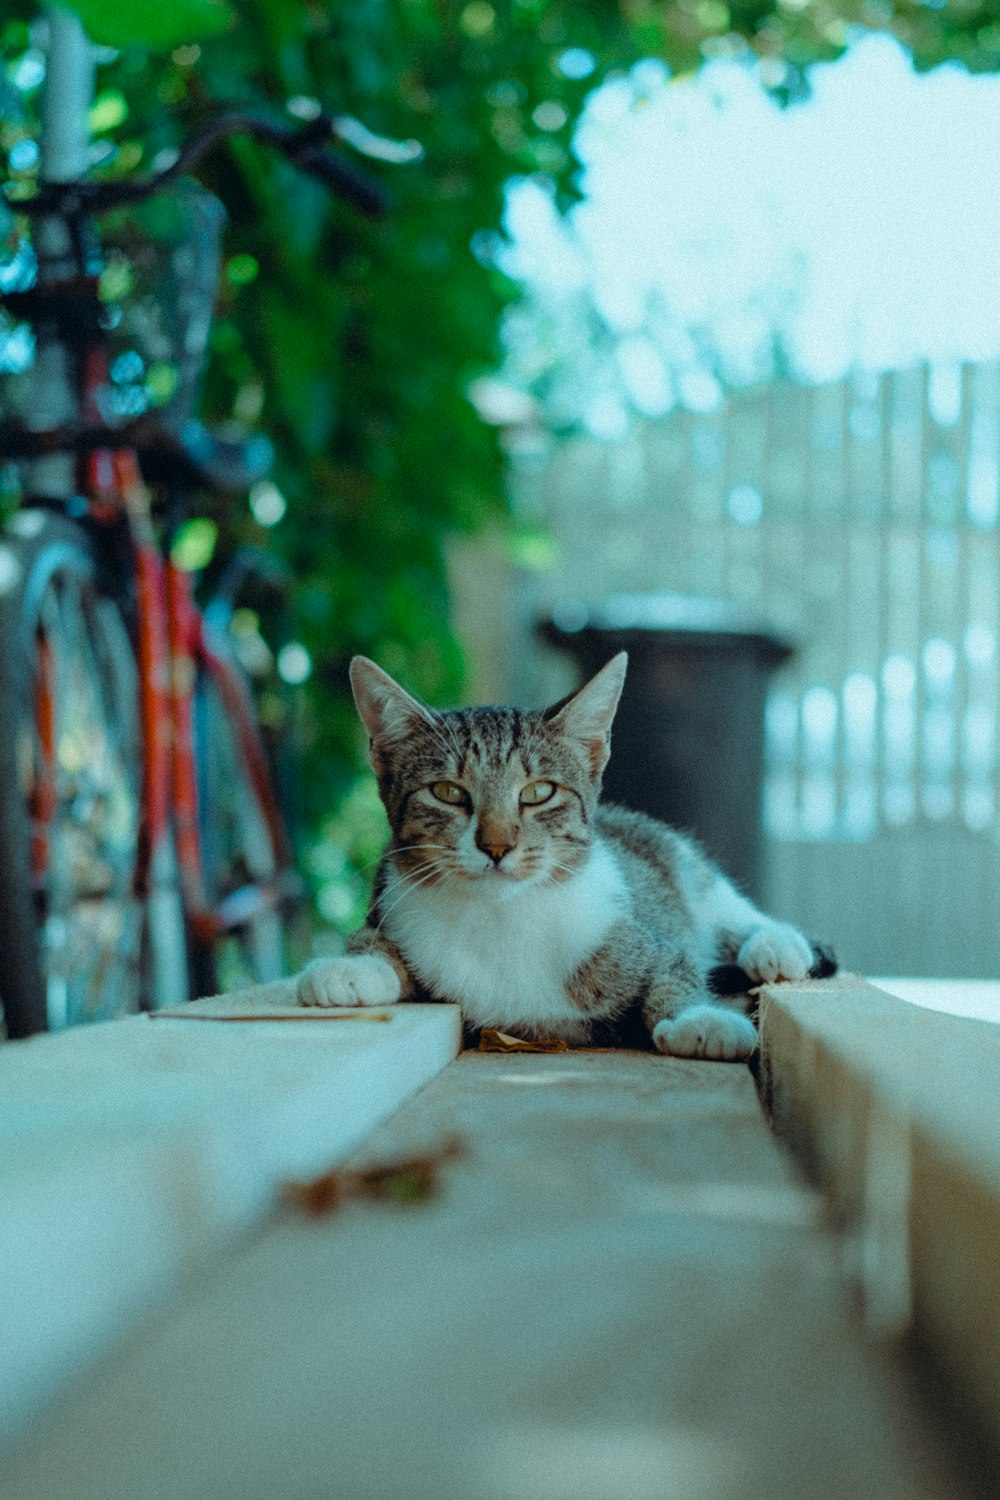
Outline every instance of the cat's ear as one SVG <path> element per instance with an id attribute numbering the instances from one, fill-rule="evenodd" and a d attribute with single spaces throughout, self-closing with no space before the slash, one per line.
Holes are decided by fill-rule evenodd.
<path id="1" fill-rule="evenodd" d="M 418 721 L 426 721 L 429 712 L 374 662 L 363 656 L 355 656 L 350 663 L 350 679 L 355 703 L 360 717 L 368 733 L 374 752 L 377 745 L 405 739 Z"/>
<path id="2" fill-rule="evenodd" d="M 610 754 L 610 731 L 624 684 L 628 659 L 625 651 L 619 653 L 580 689 L 548 710 L 545 719 L 562 734 L 578 740 L 585 746 L 594 777 L 602 773 Z"/>

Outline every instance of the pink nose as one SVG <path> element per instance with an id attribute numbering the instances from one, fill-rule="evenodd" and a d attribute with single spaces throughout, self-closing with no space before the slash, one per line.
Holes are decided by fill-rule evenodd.
<path id="1" fill-rule="evenodd" d="M 477 841 L 478 846 L 482 852 L 486 853 L 497 866 L 512 849 L 515 845 L 508 843 L 487 843 Z"/>

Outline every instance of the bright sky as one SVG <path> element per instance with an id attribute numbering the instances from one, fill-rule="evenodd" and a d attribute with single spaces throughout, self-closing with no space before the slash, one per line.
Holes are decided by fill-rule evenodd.
<path id="1" fill-rule="evenodd" d="M 918 76 L 901 48 L 886 36 L 865 36 L 840 61 L 811 70 L 812 98 L 783 111 L 762 89 L 754 72 L 740 61 L 711 62 L 694 78 L 671 82 L 663 65 L 649 61 L 593 92 L 577 131 L 585 200 L 561 220 L 542 181 L 528 180 L 511 187 L 506 224 L 515 244 L 504 263 L 525 285 L 529 314 L 516 314 L 509 329 L 517 360 L 530 375 L 550 364 L 567 366 L 554 394 L 569 412 L 574 384 L 584 424 L 610 438 L 621 426 L 626 402 L 653 417 L 676 403 L 710 406 L 717 391 L 710 373 L 714 363 L 725 379 L 741 382 L 767 374 L 774 331 L 801 377 L 816 381 L 836 378 L 854 363 L 882 369 L 919 360 L 1000 357 L 1000 79 L 948 65 Z M 589 303 L 618 336 L 617 355 L 596 356 L 585 328 Z"/>

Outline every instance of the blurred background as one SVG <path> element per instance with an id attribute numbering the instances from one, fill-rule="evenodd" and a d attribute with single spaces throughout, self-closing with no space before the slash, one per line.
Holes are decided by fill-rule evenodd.
<path id="1" fill-rule="evenodd" d="M 294 723 L 303 759 L 296 792 L 299 851 L 315 903 L 315 947 L 333 946 L 360 921 L 385 830 L 346 685 L 349 657 L 363 650 L 430 702 L 554 700 L 627 634 L 641 691 L 619 725 L 614 760 L 641 790 L 655 772 L 670 814 L 671 779 L 711 761 L 719 775 L 673 815 L 697 831 L 765 905 L 835 944 L 846 967 L 881 973 L 986 976 L 1000 972 L 997 747 L 1000 454 L 1000 298 L 995 249 L 1000 213 L 1000 15 L 991 5 L 870 0 L 683 0 L 676 4 L 565 0 L 212 3 L 74 4 L 100 48 L 93 170 L 111 176 L 162 163 L 185 132 L 221 105 L 268 101 L 307 118 L 314 103 L 423 150 L 419 160 L 379 170 L 395 204 L 387 223 L 363 224 L 281 160 L 239 141 L 200 175 L 226 208 L 224 274 L 202 407 L 207 419 L 265 433 L 276 447 L 275 471 L 238 506 L 197 517 L 182 540 L 190 567 L 206 575 L 236 540 L 268 547 L 293 574 L 292 616 L 277 639 L 251 609 L 237 623 L 265 720 Z M 34 180 L 43 61 L 32 35 L 34 8 L 17 2 L 4 20 L 1 147 L 13 180 Z M 170 400 L 177 373 L 154 361 L 121 376 L 140 404 Z M 0 325 L 0 373 L 11 383 L 30 358 L 24 327 Z M 0 276 L 18 261 L 18 217 L 8 214 Z M 728 855 L 727 827 L 751 829 Z"/>

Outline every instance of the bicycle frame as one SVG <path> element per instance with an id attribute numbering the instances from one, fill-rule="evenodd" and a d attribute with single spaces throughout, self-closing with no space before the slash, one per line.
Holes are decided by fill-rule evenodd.
<path id="1" fill-rule="evenodd" d="M 227 135 L 242 134 L 261 140 L 367 217 L 381 218 L 390 206 L 382 186 L 329 148 L 339 142 L 382 161 L 415 161 L 423 154 L 419 144 L 377 138 L 354 121 L 318 113 L 293 124 L 265 109 L 229 110 L 192 133 L 171 164 L 140 178 L 89 179 L 87 118 L 93 83 L 93 54 L 79 20 L 68 11 L 50 11 L 39 190 L 20 204 L 34 219 L 38 269 L 34 287 L 4 293 L 5 306 L 36 327 L 28 418 L 3 426 L 2 453 L 28 462 L 27 491 L 32 506 L 63 510 L 71 520 L 84 520 L 95 545 L 99 579 L 90 580 L 95 550 L 74 534 L 66 542 L 93 587 L 95 631 L 119 666 L 127 653 L 129 752 L 115 763 L 120 784 L 129 783 L 132 809 L 127 850 L 115 866 L 135 908 L 144 904 L 156 1006 L 180 998 L 183 929 L 194 939 L 196 964 L 210 956 L 214 939 L 242 927 L 258 974 L 275 972 L 280 964 L 280 909 L 299 889 L 246 684 L 195 605 L 191 579 L 170 556 L 170 519 L 164 548 L 155 533 L 141 463 L 166 490 L 168 509 L 193 482 L 229 492 L 253 467 L 232 456 L 215 465 L 164 425 L 128 436 L 110 427 L 98 396 L 108 380 L 108 357 L 95 279 L 102 257 L 90 221 L 104 211 L 146 200 L 190 169 Z M 31 786 L 31 863 L 38 914 L 46 912 L 47 878 L 60 873 L 53 830 L 60 815 L 57 678 L 60 658 L 38 623 L 32 669 L 33 752 L 40 761 Z M 17 881 L 0 882 L 0 894 L 14 912 L 28 991 L 33 981 L 30 926 Z M 200 772 L 208 806 L 217 800 L 218 818 L 199 826 Z M 132 713 L 132 656 L 138 666 L 139 714 Z M 117 625 L 107 629 L 108 573 Z M 38 987 L 24 1015 L 37 1027 Z M 204 740 L 199 742 L 196 720 L 204 719 Z M 120 705 L 123 673 L 114 677 Z M 21 702 L 19 678 L 10 695 Z"/>
<path id="2" fill-rule="evenodd" d="M 139 845 L 134 884 L 139 898 L 150 894 L 163 851 L 173 839 L 185 917 L 190 935 L 204 946 L 250 922 L 260 911 L 279 908 L 292 892 L 291 855 L 247 688 L 225 652 L 216 646 L 193 597 L 192 578 L 160 546 L 152 525 L 150 493 L 141 476 L 138 455 L 108 431 L 108 443 L 78 454 L 54 453 L 31 460 L 28 489 L 86 519 L 94 534 L 126 531 L 135 598 L 133 628 L 140 692 L 139 715 L 142 749 Z M 232 892 L 214 906 L 207 897 L 200 837 L 194 713 L 195 685 L 200 671 L 211 678 L 242 751 L 254 795 L 274 850 L 277 878 Z M 92 71 L 89 46 L 77 20 L 67 13 L 53 13 L 49 65 L 62 105 L 47 107 L 43 132 L 43 178 L 51 183 L 77 179 L 85 168 L 86 116 Z M 103 422 L 96 395 L 108 377 L 107 356 L 99 337 L 71 345 L 57 333 L 40 344 L 33 403 L 41 431 L 79 412 L 99 442 Z M 32 811 L 31 863 L 34 888 L 43 890 L 49 858 L 48 828 L 55 811 L 57 704 L 49 643 L 39 635 L 34 708 L 40 766 Z M 63 280 L 78 280 L 77 251 L 65 222 L 46 214 L 36 226 L 51 267 L 45 290 L 56 296 Z M 152 996 L 154 1006 L 177 996 Z"/>
<path id="3" fill-rule="evenodd" d="M 93 498 L 88 513 L 96 527 L 126 517 L 133 546 L 143 762 L 141 839 L 136 874 L 136 895 L 148 896 L 156 851 L 173 833 L 187 919 L 194 937 L 207 944 L 242 926 L 264 908 L 278 908 L 290 893 L 291 854 L 246 685 L 217 645 L 193 597 L 191 575 L 160 554 L 152 538 L 148 496 L 133 452 L 99 450 L 87 457 L 88 481 L 80 487 Z M 201 854 L 193 705 L 198 670 L 210 676 L 237 735 L 282 875 L 270 884 L 249 884 L 213 906 L 206 897 Z M 54 809 L 56 708 L 49 646 L 40 638 L 35 707 L 41 765 L 39 785 L 33 808 L 32 872 L 36 883 L 44 878 L 48 855 L 46 829 Z"/>
<path id="4" fill-rule="evenodd" d="M 243 925 L 265 907 L 279 907 L 290 892 L 291 853 L 245 683 L 221 651 L 213 646 L 210 631 L 194 601 L 190 576 L 169 559 L 162 566 L 166 605 L 171 743 L 170 777 L 175 836 L 186 909 L 196 935 L 207 943 Z M 199 835 L 198 801 L 193 714 L 194 689 L 199 667 L 211 677 L 239 739 L 259 807 L 263 815 L 282 876 L 268 884 L 252 883 L 213 906 L 206 900 Z"/>
<path id="5" fill-rule="evenodd" d="M 108 455 L 99 450 L 88 458 L 91 483 L 109 458 L 132 533 L 136 575 L 144 786 L 143 839 L 137 876 L 138 893 L 147 895 L 155 850 L 173 829 L 186 914 L 196 937 L 208 943 L 240 926 L 264 906 L 278 907 L 288 893 L 288 880 L 247 887 L 214 908 L 206 898 L 201 854 L 193 714 L 194 692 L 199 668 L 212 677 L 238 737 L 281 871 L 290 870 L 291 853 L 246 686 L 224 653 L 212 644 L 211 634 L 194 599 L 191 575 L 158 550 L 151 526 L 148 495 L 134 452 L 126 449 Z"/>

